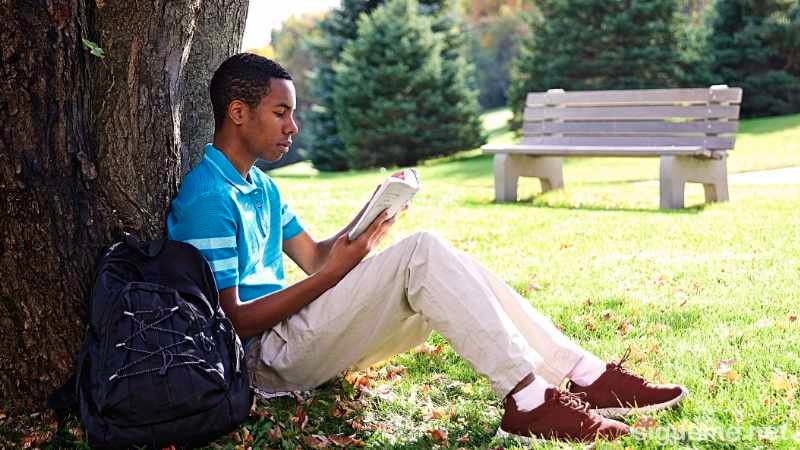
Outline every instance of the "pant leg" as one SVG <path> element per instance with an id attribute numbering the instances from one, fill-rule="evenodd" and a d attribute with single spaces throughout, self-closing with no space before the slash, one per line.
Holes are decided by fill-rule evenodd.
<path id="1" fill-rule="evenodd" d="M 534 314 L 532 319 L 514 319 L 509 315 L 536 313 L 527 303 L 470 258 L 457 252 L 434 235 L 423 232 L 407 238 L 383 252 L 365 260 L 336 285 L 295 315 L 291 316 L 263 335 L 259 343 L 251 349 L 248 359 L 255 384 L 266 391 L 305 389 L 321 384 L 351 366 L 369 364 L 410 348 L 424 341 L 432 329 L 439 331 L 462 357 L 469 361 L 477 371 L 490 379 L 494 390 L 502 398 L 528 373 L 534 372 L 548 379 L 562 378 L 580 357 L 576 348 L 541 315 Z M 535 340 L 540 353 L 529 344 L 529 339 Z M 552 362 L 551 358 L 563 358 L 563 362 Z M 521 333 L 518 323 L 527 331 Z"/>

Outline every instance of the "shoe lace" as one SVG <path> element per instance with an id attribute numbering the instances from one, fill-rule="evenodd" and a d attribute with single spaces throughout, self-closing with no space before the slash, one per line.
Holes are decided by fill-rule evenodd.
<path id="1" fill-rule="evenodd" d="M 619 361 L 610 363 L 611 369 L 616 371 L 625 376 L 626 379 L 632 382 L 639 384 L 645 384 L 646 380 L 639 376 L 634 374 L 622 365 L 630 358 L 632 348 L 628 347 Z"/>
<path id="2" fill-rule="evenodd" d="M 586 399 L 586 393 L 574 393 L 561 390 L 558 393 L 557 401 L 568 408 L 583 411 L 588 413 L 590 406 Z"/>

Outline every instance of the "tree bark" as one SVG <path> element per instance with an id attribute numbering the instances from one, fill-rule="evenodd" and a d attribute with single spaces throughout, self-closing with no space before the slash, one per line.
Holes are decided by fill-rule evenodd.
<path id="1" fill-rule="evenodd" d="M 214 72 L 223 61 L 240 50 L 248 8 L 249 0 L 206 0 L 202 6 L 186 68 L 185 95 L 181 127 L 181 175 L 185 175 L 203 156 L 203 148 L 206 143 L 212 142 L 214 130 L 214 117 L 208 89 L 209 83 Z"/>
<path id="2" fill-rule="evenodd" d="M 179 137 L 183 74 L 200 5 L 198 0 L 153 0 L 147 3 L 117 0 L 0 0 L 0 110 L 3 125 L 0 143 L 0 199 L 4 212 L 0 218 L 0 373 L 0 389 L 5 407 L 12 411 L 42 408 L 45 397 L 72 371 L 72 358 L 84 336 L 85 299 L 93 283 L 96 259 L 123 229 L 145 238 L 162 237 L 168 204 L 176 192 L 180 170 Z M 96 42 L 107 55 L 103 60 L 91 55 L 83 48 L 82 37 Z"/>

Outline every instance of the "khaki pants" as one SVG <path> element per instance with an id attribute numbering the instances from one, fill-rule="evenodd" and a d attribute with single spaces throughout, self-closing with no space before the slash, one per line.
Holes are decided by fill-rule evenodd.
<path id="1" fill-rule="evenodd" d="M 510 287 L 466 254 L 454 249 L 430 232 L 420 232 L 363 261 L 336 285 L 304 308 L 256 338 L 248 350 L 247 358 L 252 384 L 263 391 L 274 392 L 311 389 L 327 381 L 348 368 L 363 368 L 423 343 L 432 330 L 437 330 L 477 371 L 491 380 L 493 389 L 501 400 L 523 378 L 531 372 L 556 385 L 576 366 L 584 352 Z"/>

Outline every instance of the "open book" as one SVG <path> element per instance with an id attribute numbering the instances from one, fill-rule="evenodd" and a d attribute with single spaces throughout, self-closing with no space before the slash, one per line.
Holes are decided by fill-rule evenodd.
<path id="1" fill-rule="evenodd" d="M 420 183 L 416 170 L 408 168 L 394 174 L 386 179 L 380 186 L 375 194 L 370 201 L 364 213 L 356 224 L 351 230 L 348 235 L 349 240 L 353 240 L 366 230 L 376 217 L 384 210 L 388 210 L 389 217 L 394 216 L 407 204 L 420 188 Z"/>

